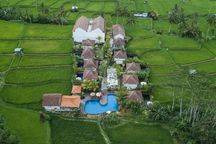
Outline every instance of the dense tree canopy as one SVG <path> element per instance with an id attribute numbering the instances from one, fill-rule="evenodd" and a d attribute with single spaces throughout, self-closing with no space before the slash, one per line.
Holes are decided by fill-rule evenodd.
<path id="1" fill-rule="evenodd" d="M 9 130 L 6 128 L 5 129 L 5 125 L 3 117 L 0 115 L 0 144 L 17 144 L 19 143 L 18 139 L 15 135 L 11 134 Z"/>

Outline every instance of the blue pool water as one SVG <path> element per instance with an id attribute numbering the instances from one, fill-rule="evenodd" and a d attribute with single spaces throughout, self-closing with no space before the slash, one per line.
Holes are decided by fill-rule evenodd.
<path id="1" fill-rule="evenodd" d="M 90 114 L 97 115 L 95 114 L 100 114 L 104 113 L 108 111 L 118 111 L 118 105 L 117 101 L 116 96 L 113 95 L 113 94 L 109 94 L 106 96 L 104 97 L 107 97 L 107 104 L 105 105 L 101 105 L 99 100 L 90 100 L 86 101 L 84 108 L 85 113 Z"/>

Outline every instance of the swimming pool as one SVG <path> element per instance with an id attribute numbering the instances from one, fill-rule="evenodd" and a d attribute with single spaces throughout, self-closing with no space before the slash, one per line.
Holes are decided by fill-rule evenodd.
<path id="1" fill-rule="evenodd" d="M 100 114 L 104 113 L 108 111 L 118 111 L 118 103 L 115 95 L 111 94 L 109 94 L 104 97 L 107 98 L 107 104 L 103 105 L 99 102 L 101 101 L 97 99 L 91 100 L 89 100 L 85 102 L 84 111 L 87 114 L 91 114 L 93 115 Z"/>

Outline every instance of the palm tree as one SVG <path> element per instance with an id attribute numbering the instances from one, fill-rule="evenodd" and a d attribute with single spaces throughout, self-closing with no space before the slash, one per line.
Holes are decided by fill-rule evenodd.
<path id="1" fill-rule="evenodd" d="M 130 15 L 127 20 L 127 25 L 135 25 L 137 23 L 137 19 L 132 15 L 134 14 L 130 14 Z"/>

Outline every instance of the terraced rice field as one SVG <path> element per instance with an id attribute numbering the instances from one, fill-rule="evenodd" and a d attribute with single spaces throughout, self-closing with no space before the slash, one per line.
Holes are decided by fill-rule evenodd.
<path id="1" fill-rule="evenodd" d="M 71 36 L 71 30 L 76 19 L 80 16 L 84 15 L 89 17 L 93 17 L 101 14 L 105 17 L 107 28 L 114 24 L 119 23 L 124 25 L 127 34 L 131 39 L 127 45 L 128 51 L 135 54 L 151 67 L 151 82 L 154 86 L 153 100 L 163 103 L 170 103 L 173 96 L 181 97 L 188 99 L 192 92 L 187 87 L 187 81 L 183 72 L 193 69 L 207 74 L 208 78 L 216 83 L 216 40 L 210 40 L 201 47 L 199 42 L 195 40 L 186 38 L 182 38 L 177 35 L 170 35 L 168 31 L 177 31 L 177 26 L 169 23 L 167 16 L 168 11 L 177 3 L 182 6 L 187 14 L 198 13 L 199 26 L 205 34 L 208 30 L 209 26 L 206 21 L 207 14 L 212 13 L 216 13 L 216 1 L 206 0 L 191 0 L 184 3 L 178 0 L 149 0 L 148 5 L 144 4 L 142 0 L 103 0 L 105 1 L 81 0 L 8 0 L 0 2 L 0 6 L 7 7 L 18 6 L 24 10 L 36 12 L 37 5 L 42 2 L 53 11 L 62 7 L 69 11 L 67 17 L 69 20 L 70 24 L 66 26 L 43 24 L 29 24 L 13 21 L 6 21 L 0 20 L 0 114 L 6 117 L 8 127 L 20 138 L 21 144 L 62 144 L 81 143 L 102 144 L 104 140 L 97 125 L 81 122 L 79 126 L 69 121 L 59 119 L 55 119 L 50 123 L 40 123 L 39 118 L 39 113 L 42 94 L 49 92 L 60 92 L 65 94 L 69 94 L 71 89 L 71 81 L 73 74 L 73 64 L 74 58 L 72 53 L 73 47 Z M 105 130 L 112 143 L 125 143 L 125 137 L 128 138 L 128 144 L 136 143 L 139 144 L 160 143 L 162 142 L 167 144 L 173 142 L 168 130 L 164 129 L 161 125 L 148 126 L 142 125 L 132 127 L 129 125 L 116 129 Z M 150 10 L 156 10 L 160 15 L 159 20 L 155 22 L 149 19 L 138 19 L 134 25 L 127 25 L 127 18 L 115 16 L 115 10 L 119 5 L 124 6 L 129 6 L 129 9 L 134 12 L 146 12 Z M 13 55 L 13 50 L 17 47 L 22 47 L 25 53 L 23 57 L 18 58 Z M 80 9 L 78 13 L 71 13 L 70 8 L 75 3 Z M 139 134 L 144 131 L 143 135 L 130 136 L 131 131 L 137 131 Z M 146 128 L 151 131 L 152 135 L 146 134 Z M 137 142 L 142 136 L 145 140 Z M 156 34 L 159 30 L 163 34 Z M 65 133 L 65 139 L 62 133 Z M 87 127 L 82 125 L 90 125 Z"/>

